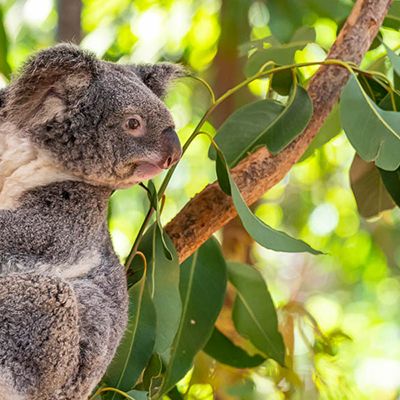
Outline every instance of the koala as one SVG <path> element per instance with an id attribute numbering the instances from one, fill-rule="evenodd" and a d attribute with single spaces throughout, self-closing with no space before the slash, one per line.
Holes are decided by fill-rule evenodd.
<path id="1" fill-rule="evenodd" d="M 114 354 L 126 327 L 128 303 L 125 271 L 113 251 L 106 221 L 108 199 L 115 189 L 126 188 L 156 175 L 175 164 L 181 156 L 181 148 L 171 115 L 161 99 L 170 81 L 184 74 L 182 66 L 165 63 L 150 65 L 120 65 L 99 60 L 92 54 L 69 44 L 62 44 L 39 52 L 28 61 L 7 88 L 0 91 L 0 400 L 86 400 L 104 373 Z"/>

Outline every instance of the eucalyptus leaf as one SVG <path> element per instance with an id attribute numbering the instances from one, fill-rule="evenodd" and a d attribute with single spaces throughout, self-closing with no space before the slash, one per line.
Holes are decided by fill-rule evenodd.
<path id="1" fill-rule="evenodd" d="M 237 296 L 233 308 L 233 319 L 236 329 L 242 336 L 251 341 L 256 348 L 261 351 L 267 356 L 284 366 L 285 358 L 285 348 L 282 336 L 278 329 L 278 323 L 276 311 L 265 281 L 259 271 L 249 265 L 233 262 L 227 263 L 229 280 L 237 291 Z"/>
<path id="2" fill-rule="evenodd" d="M 256 74 L 260 69 L 263 65 L 269 61 L 273 61 L 276 65 L 291 65 L 294 61 L 294 56 L 297 50 L 301 50 L 310 42 L 307 40 L 303 40 L 299 41 L 293 42 L 286 44 L 282 44 L 259 50 L 252 54 L 247 62 L 245 68 L 245 72 L 246 76 L 252 76 Z"/>
<path id="3" fill-rule="evenodd" d="M 356 154 L 353 160 L 350 170 L 350 180 L 351 186 L 357 205 L 359 213 L 365 218 L 370 218 L 375 216 L 385 210 L 393 208 L 394 204 L 383 183 L 381 175 L 373 162 L 367 162 L 362 159 Z M 383 171 L 389 174 L 392 174 L 392 172 Z"/>
<path id="4" fill-rule="evenodd" d="M 265 360 L 265 358 L 259 355 L 250 355 L 242 348 L 236 345 L 218 329 L 214 328 L 212 335 L 203 350 L 207 354 L 219 362 L 236 368 L 252 368 L 262 364 Z"/>
<path id="5" fill-rule="evenodd" d="M 384 44 L 387 54 L 393 67 L 395 73 L 399 76 L 400 76 L 400 57 L 392 50 L 385 44 Z"/>
<path id="6" fill-rule="evenodd" d="M 147 194 L 151 205 L 156 212 L 156 221 L 159 228 L 161 241 L 163 246 L 164 253 L 169 260 L 173 259 L 172 253 L 166 241 L 161 221 L 160 208 L 158 202 L 158 194 L 155 186 L 152 180 L 148 180 Z"/>
<path id="7" fill-rule="evenodd" d="M 400 164 L 400 113 L 392 111 L 386 111 L 377 106 L 367 95 L 355 77 L 351 76 L 342 94 L 340 105 L 340 111 L 343 128 L 349 140 L 360 156 L 366 161 L 374 161 L 377 166 L 386 170 L 394 170 L 398 168 Z"/>
<path id="8" fill-rule="evenodd" d="M 146 283 L 146 273 L 142 277 L 133 287 L 129 288 L 129 320 L 127 329 L 123 338 L 117 350 L 116 354 L 105 375 L 103 381 L 106 385 L 126 392 L 133 388 L 142 372 L 148 363 L 152 353 L 155 343 L 156 321 L 155 310 Z M 116 392 L 108 392 L 106 398 L 110 400 L 119 400 L 124 398 Z"/>
<path id="9" fill-rule="evenodd" d="M 271 89 L 276 92 L 282 96 L 288 96 L 290 92 L 293 85 L 293 74 L 291 70 L 285 70 L 274 73 L 271 78 Z"/>
<path id="10" fill-rule="evenodd" d="M 182 315 L 172 349 L 170 361 L 166 368 L 164 381 L 160 393 L 166 393 L 187 373 L 192 366 L 195 355 L 205 346 L 211 335 L 217 318 L 223 305 L 227 281 L 226 264 L 221 252 L 220 246 L 215 239 L 211 238 L 206 242 L 188 259 L 181 266 L 181 278 L 180 287 L 183 306 Z"/>
<path id="11" fill-rule="evenodd" d="M 147 392 L 143 391 L 134 390 L 130 391 L 126 394 L 135 400 L 148 400 L 148 396 Z"/>
<path id="12" fill-rule="evenodd" d="M 257 142 L 257 145 L 266 144 L 269 151 L 273 154 L 277 154 L 293 141 L 297 136 L 301 134 L 307 125 L 311 118 L 313 110 L 312 102 L 306 90 L 299 85 L 295 84 L 293 87 L 287 103 L 280 114 L 267 129 L 264 136 Z"/>
<path id="13" fill-rule="evenodd" d="M 162 233 L 158 224 L 153 224 L 146 232 L 141 242 L 139 249 L 145 256 L 147 261 L 148 267 L 147 280 L 149 291 L 155 307 L 157 323 L 154 351 L 159 353 L 164 362 L 168 362 L 169 356 L 180 318 L 182 306 L 179 288 L 180 271 L 177 253 L 170 238 L 164 233 L 165 244 L 170 248 L 171 259 L 168 259 L 164 251 L 164 244 L 162 241 Z M 143 262 L 138 256 L 133 262 L 137 263 Z"/>
<path id="14" fill-rule="evenodd" d="M 222 124 L 214 138 L 216 143 L 222 151 L 230 167 L 235 165 L 252 150 L 256 144 L 262 138 L 269 126 L 271 126 L 284 109 L 284 106 L 274 100 L 264 99 L 248 104 L 238 109 Z M 215 159 L 215 150 L 211 145 L 209 153 L 210 158 Z"/>
<path id="15" fill-rule="evenodd" d="M 310 98 L 305 89 L 298 85 L 294 85 L 290 96 L 286 105 L 284 106 L 274 101 L 267 99 L 248 104 L 241 108 L 231 115 L 219 129 L 214 139 L 215 142 L 224 154 L 229 166 L 234 166 L 244 157 L 258 147 L 266 145 L 270 152 L 274 154 L 278 153 L 283 149 L 301 133 L 307 125 L 312 115 L 312 103 Z M 215 150 L 211 147 L 209 153 L 210 157 L 215 159 Z"/>
<path id="16" fill-rule="evenodd" d="M 303 241 L 295 239 L 283 232 L 275 230 L 267 225 L 253 214 L 244 200 L 236 184 L 230 174 L 227 164 L 221 151 L 217 151 L 217 174 L 220 185 L 223 189 L 229 187 L 229 193 L 231 193 L 233 202 L 244 227 L 253 239 L 262 246 L 271 250 L 287 252 L 308 252 L 312 254 L 321 254 L 319 251 L 315 250 Z"/>

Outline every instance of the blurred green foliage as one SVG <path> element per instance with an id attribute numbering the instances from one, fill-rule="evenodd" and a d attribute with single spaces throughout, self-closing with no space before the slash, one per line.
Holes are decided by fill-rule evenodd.
<path id="1" fill-rule="evenodd" d="M 328 141 L 295 166 L 284 180 L 267 193 L 256 206 L 255 214 L 272 227 L 291 233 L 328 254 L 316 257 L 306 254 L 276 253 L 254 244 L 252 252 L 256 266 L 265 277 L 274 301 L 279 307 L 281 330 L 287 341 L 294 372 L 280 368 L 275 362 L 268 361 L 256 369 L 242 373 L 236 381 L 228 380 L 224 374 L 230 368 L 208 360 L 203 354 L 198 358 L 192 371 L 178 385 L 179 392 L 186 393 L 186 399 L 212 399 L 218 391 L 218 398 L 235 399 L 395 399 L 400 391 L 400 281 L 400 214 L 398 210 L 386 211 L 368 221 L 360 216 L 350 187 L 348 173 L 355 152 L 344 136 L 329 125 L 324 126 L 321 133 Z M 216 61 L 220 36 L 229 23 L 220 9 L 225 4 L 218 0 L 84 0 L 82 18 L 84 35 L 82 46 L 109 60 L 125 62 L 152 62 L 163 60 L 182 62 L 218 87 Z M 316 38 L 297 49 L 292 55 L 296 62 L 320 60 L 324 58 L 352 4 L 348 1 L 321 0 L 317 1 L 276 0 L 268 2 L 233 1 L 233 7 L 246 5 L 248 12 L 237 15 L 238 20 L 249 27 L 251 43 L 234 43 L 248 48 L 258 45 L 257 40 L 273 33 L 283 43 L 287 42 L 298 28 L 306 26 L 315 30 Z M 33 51 L 54 44 L 57 21 L 56 7 L 53 0 L 1 0 L 0 5 L 0 62 L 1 82 L 5 85 L 11 71 L 15 71 Z M 191 197 L 216 178 L 213 164 L 207 157 L 209 142 L 205 136 L 199 136 L 180 163 L 168 188 L 162 219 L 164 223 L 171 219 Z M 113 194 L 109 212 L 109 224 L 115 248 L 122 260 L 127 256 L 147 208 L 147 194 L 138 186 Z M 166 101 L 174 116 L 181 140 L 185 141 L 209 104 L 208 94 L 199 84 L 188 79 L 181 79 L 172 89 Z M 362 65 L 393 75 L 382 44 L 367 53 Z M 400 48 L 396 9 L 400 4 L 396 2 L 387 20 L 392 29 L 382 29 L 383 41 L 393 49 Z M 259 80 L 249 85 L 247 97 L 263 98 L 269 81 Z M 300 74 L 306 83 L 317 67 L 303 67 Z M 216 130 L 209 122 L 205 130 L 213 134 Z"/>

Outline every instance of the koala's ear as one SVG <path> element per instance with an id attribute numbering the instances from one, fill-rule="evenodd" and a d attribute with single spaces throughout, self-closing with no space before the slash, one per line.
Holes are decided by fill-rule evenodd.
<path id="1" fill-rule="evenodd" d="M 142 80 L 144 84 L 152 90 L 158 97 L 163 97 L 170 83 L 175 79 L 187 75 L 186 71 L 182 65 L 163 62 L 164 63 L 150 64 L 142 64 L 131 66 L 130 69 Z"/>
<path id="2" fill-rule="evenodd" d="M 24 110 L 28 112 L 34 110 L 41 104 L 45 104 L 45 100 L 49 96 L 56 98 L 61 102 L 68 91 L 77 91 L 89 85 L 91 80 L 96 73 L 98 62 L 93 54 L 82 50 L 75 46 L 68 44 L 61 44 L 51 48 L 43 50 L 39 52 L 28 60 L 22 68 L 18 77 L 11 83 L 7 101 L 10 105 L 13 111 L 20 110 L 22 105 Z"/>

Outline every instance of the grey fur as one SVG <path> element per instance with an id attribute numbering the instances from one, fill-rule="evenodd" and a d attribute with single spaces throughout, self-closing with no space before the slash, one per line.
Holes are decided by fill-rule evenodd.
<path id="1" fill-rule="evenodd" d="M 153 175 L 177 160 L 180 150 L 170 114 L 158 96 L 164 93 L 169 81 L 181 73 L 181 67 L 165 64 L 155 67 L 121 66 L 97 60 L 93 55 L 70 45 L 60 45 L 39 53 L 30 60 L 7 89 L 0 92 L 0 125 L 13 122 L 18 128 L 18 133 L 31 141 L 32 145 L 49 155 L 62 170 L 71 174 L 72 179 L 36 187 L 23 193 L 16 208 L 0 210 L 0 400 L 86 400 L 105 371 L 123 334 L 127 320 L 127 297 L 125 273 L 112 249 L 106 222 L 107 203 L 113 189 L 140 181 L 144 175 Z M 132 115 L 139 115 L 143 124 L 139 135 L 126 131 L 125 119 Z M 73 272 L 73 267 L 88 259 L 89 268 Z M 146 78 L 140 72 L 146 70 Z"/>

